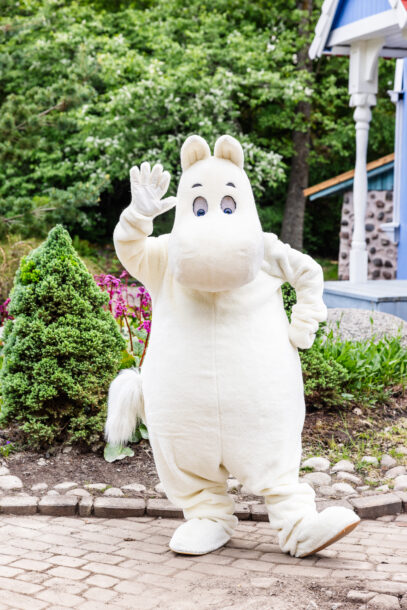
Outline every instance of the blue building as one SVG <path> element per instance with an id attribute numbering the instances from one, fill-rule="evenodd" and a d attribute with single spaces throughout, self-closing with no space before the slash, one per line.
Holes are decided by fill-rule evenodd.
<path id="1" fill-rule="evenodd" d="M 407 57 L 407 0 L 325 0 L 315 32 L 315 37 L 310 48 L 310 58 L 316 58 L 324 54 L 349 55 L 349 84 L 350 106 L 354 108 L 354 115 L 356 134 L 356 157 L 352 188 L 354 215 L 353 231 L 349 261 L 350 282 L 328 282 L 326 286 L 327 304 L 329 300 L 329 291 L 335 290 L 335 306 L 366 306 L 366 302 L 361 304 L 365 292 L 371 308 L 380 309 L 380 299 L 394 299 L 394 313 L 404 311 L 402 317 L 407 318 L 407 102 L 404 97 L 407 80 L 407 62 L 403 58 Z M 395 140 L 393 218 L 382 227 L 389 239 L 398 244 L 397 279 L 392 281 L 378 280 L 374 282 L 368 281 L 368 253 L 366 245 L 366 214 L 368 191 L 367 151 L 371 109 L 376 103 L 379 56 L 397 59 L 396 76 L 392 98 L 396 105 L 397 122 Z M 346 302 L 338 302 L 341 291 L 346 293 Z M 354 304 L 348 297 L 358 294 Z M 392 307 L 386 304 L 387 311 Z"/>

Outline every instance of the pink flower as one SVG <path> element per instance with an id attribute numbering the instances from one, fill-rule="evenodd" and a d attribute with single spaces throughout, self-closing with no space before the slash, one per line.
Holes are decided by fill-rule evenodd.
<path id="1" fill-rule="evenodd" d="M 144 286 L 138 286 L 133 282 L 129 287 L 128 280 L 129 274 L 124 269 L 118 278 L 110 274 L 102 274 L 94 276 L 96 283 L 102 291 L 107 291 L 109 298 L 108 308 L 121 327 L 126 324 L 129 335 L 130 351 L 133 352 L 133 345 L 135 340 L 144 345 L 143 358 L 151 329 L 151 298 Z M 145 340 L 139 339 L 136 334 L 139 330 L 145 331 L 147 335 Z M 132 290 L 128 291 L 137 287 L 137 293 Z M 129 322 L 128 317 L 133 321 Z"/>
<path id="2" fill-rule="evenodd" d="M 7 307 L 10 302 L 10 298 L 8 298 L 1 304 L 0 302 L 0 325 L 2 325 L 6 319 L 13 319 L 13 316 L 10 315 Z"/>
<path id="3" fill-rule="evenodd" d="M 146 333 L 150 333 L 151 329 L 151 322 L 148 320 L 144 320 L 142 324 L 141 323 L 141 328 L 142 328 L 148 332 Z"/>

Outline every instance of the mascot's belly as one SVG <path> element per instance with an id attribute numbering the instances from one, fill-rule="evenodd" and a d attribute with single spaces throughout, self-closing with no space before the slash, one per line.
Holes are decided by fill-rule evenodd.
<path id="1" fill-rule="evenodd" d="M 304 406 L 302 378 L 298 353 L 288 340 L 288 322 L 283 306 L 279 279 L 274 281 L 261 270 L 254 281 L 236 290 L 228 292 L 206 293 L 185 289 L 168 274 L 160 292 L 153 305 L 153 329 L 142 372 L 147 424 L 158 432 L 179 434 L 181 429 L 193 432 L 196 428 L 201 430 L 219 424 L 222 434 L 227 434 L 237 421 L 256 427 L 270 424 L 270 417 L 276 422 L 273 428 L 277 434 L 281 426 L 285 427 L 288 415 L 294 414 L 302 426 Z"/>

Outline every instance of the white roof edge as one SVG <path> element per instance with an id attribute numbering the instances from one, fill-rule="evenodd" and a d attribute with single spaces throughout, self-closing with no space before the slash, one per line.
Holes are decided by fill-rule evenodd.
<path id="1" fill-rule="evenodd" d="M 324 0 L 321 10 L 321 14 L 315 29 L 315 36 L 311 44 L 309 51 L 309 58 L 314 59 L 321 56 L 327 40 L 336 11 L 339 1 L 340 0 Z"/>
<path id="2" fill-rule="evenodd" d="M 381 48 L 379 55 L 380 57 L 402 59 L 407 58 L 407 46 L 404 50 L 398 49 L 392 49 L 385 46 Z M 325 55 L 340 55 L 344 56 L 346 55 L 350 55 L 351 44 L 346 45 L 334 45 L 329 51 L 325 51 Z"/>
<path id="3" fill-rule="evenodd" d="M 396 11 L 397 13 L 397 17 L 399 25 L 402 30 L 406 27 L 407 23 L 407 11 L 401 0 L 389 0 L 390 3 Z"/>

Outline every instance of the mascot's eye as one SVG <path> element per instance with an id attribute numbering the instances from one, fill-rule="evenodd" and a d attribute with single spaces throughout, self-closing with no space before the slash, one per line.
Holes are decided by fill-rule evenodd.
<path id="1" fill-rule="evenodd" d="M 196 197 L 193 203 L 193 211 L 196 216 L 202 216 L 206 214 L 208 210 L 208 205 L 207 200 L 203 197 Z"/>
<path id="2" fill-rule="evenodd" d="M 222 211 L 226 214 L 233 214 L 236 209 L 236 204 L 234 200 L 231 196 L 226 196 L 222 198 L 220 206 L 221 206 Z"/>

